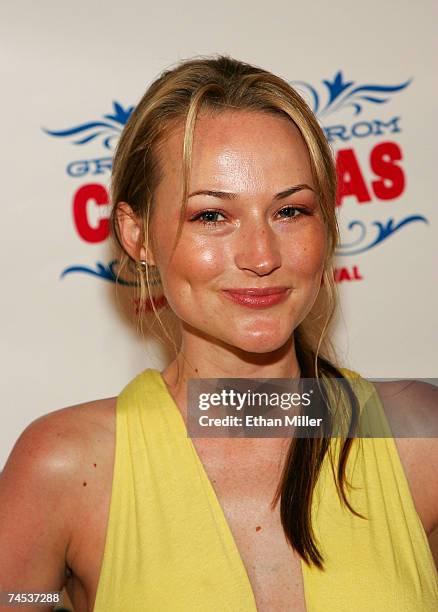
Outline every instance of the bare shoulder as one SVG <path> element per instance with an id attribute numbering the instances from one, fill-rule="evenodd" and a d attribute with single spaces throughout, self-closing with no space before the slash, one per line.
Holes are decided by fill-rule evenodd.
<path id="1" fill-rule="evenodd" d="M 33 485 L 36 494 L 40 491 L 57 499 L 66 498 L 76 482 L 84 482 L 84 476 L 93 474 L 91 467 L 97 468 L 99 458 L 100 468 L 111 462 L 114 443 L 115 413 L 116 398 L 105 398 L 63 408 L 48 413 L 37 418 L 28 425 L 19 436 L 11 451 L 1 474 L 1 486 L 8 489 L 9 493 L 18 492 L 23 482 L 29 490 Z"/>
<path id="2" fill-rule="evenodd" d="M 114 435 L 116 398 L 105 398 L 70 406 L 53 411 L 38 417 L 27 426 L 16 441 L 5 467 L 5 471 L 9 468 L 10 462 L 23 461 L 27 458 L 44 465 L 52 473 L 58 473 L 65 472 L 71 475 L 71 471 L 78 467 L 86 451 L 100 441 L 104 442 Z"/>
<path id="3" fill-rule="evenodd" d="M 432 440 L 438 438 L 438 386 L 422 380 L 396 380 L 373 382 L 379 396 L 395 437 L 408 438 L 428 438 Z"/>
<path id="4" fill-rule="evenodd" d="M 438 409 L 437 403 L 438 393 L 438 387 L 427 379 L 398 379 L 400 380 L 377 381 L 372 382 L 382 397 L 386 398 L 397 397 L 401 400 L 405 401 L 417 399 L 425 403 L 427 408 L 432 409 Z"/>
<path id="5" fill-rule="evenodd" d="M 32 421 L 23 431 L 13 446 L 0 477 L 0 548 L 6 553 L 0 557 L 0 575 L 9 588 L 36 588 L 40 590 L 57 590 L 64 585 L 67 554 L 68 548 L 84 510 L 102 491 L 101 476 L 111 470 L 112 450 L 114 444 L 115 398 L 108 398 L 60 409 L 46 414 Z"/>
<path id="6" fill-rule="evenodd" d="M 398 380 L 374 383 L 392 430 L 400 457 L 411 491 L 416 508 L 427 533 L 432 532 L 438 525 L 438 480 L 434 477 L 438 470 L 438 387 L 425 381 L 419 380 Z"/>

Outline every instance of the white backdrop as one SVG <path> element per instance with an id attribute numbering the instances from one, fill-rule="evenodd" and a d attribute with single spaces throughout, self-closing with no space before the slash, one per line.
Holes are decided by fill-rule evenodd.
<path id="1" fill-rule="evenodd" d="M 137 0 L 72 3 L 60 1 L 2 0 L 0 30 L 2 81 L 2 240 L 1 361 L 3 410 L 0 456 L 1 468 L 18 434 L 34 418 L 55 409 L 93 399 L 116 395 L 133 376 L 147 366 L 163 367 L 164 355 L 154 342 L 141 342 L 115 305 L 113 281 L 82 270 L 60 275 L 68 268 L 106 269 L 112 258 L 104 229 L 108 210 L 105 197 L 113 148 L 127 115 L 159 72 L 181 59 L 200 54 L 224 53 L 266 67 L 290 81 L 301 81 L 299 87 L 316 110 L 343 165 L 342 177 L 347 191 L 339 207 L 344 249 L 338 260 L 342 307 L 336 334 L 342 363 L 368 376 L 427 377 L 437 376 L 435 350 L 437 333 L 436 242 L 436 148 L 435 111 L 436 3 L 432 1 L 384 0 L 321 2 L 222 0 L 218 2 L 151 3 Z"/>

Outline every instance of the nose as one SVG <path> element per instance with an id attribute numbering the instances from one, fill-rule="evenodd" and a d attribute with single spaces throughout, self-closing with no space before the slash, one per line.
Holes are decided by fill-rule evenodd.
<path id="1" fill-rule="evenodd" d="M 246 225 L 244 230 L 241 226 L 241 231 L 237 233 L 237 244 L 235 258 L 235 263 L 238 268 L 242 270 L 248 270 L 260 276 L 269 274 L 281 266 L 281 255 L 278 241 L 279 239 L 274 230 L 264 221 L 257 221 L 257 222 Z"/>

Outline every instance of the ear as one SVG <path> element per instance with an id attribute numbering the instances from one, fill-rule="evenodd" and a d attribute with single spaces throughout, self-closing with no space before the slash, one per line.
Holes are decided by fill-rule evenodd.
<path id="1" fill-rule="evenodd" d="M 151 252 L 146 249 L 144 241 L 141 240 L 142 236 L 142 222 L 139 218 L 133 211 L 131 206 L 125 202 L 119 202 L 117 208 L 116 217 L 119 229 L 120 237 L 123 246 L 127 253 L 136 261 L 142 260 L 147 262 L 150 265 L 155 265 L 155 261 Z"/>

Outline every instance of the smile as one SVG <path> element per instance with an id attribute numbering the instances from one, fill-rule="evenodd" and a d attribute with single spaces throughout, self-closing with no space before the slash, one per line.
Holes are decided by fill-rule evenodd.
<path id="1" fill-rule="evenodd" d="M 264 308 L 273 306 L 285 300 L 290 293 L 291 289 L 283 287 L 284 288 L 248 289 L 237 289 L 223 290 L 224 295 L 229 299 L 238 304 L 251 308 Z"/>

